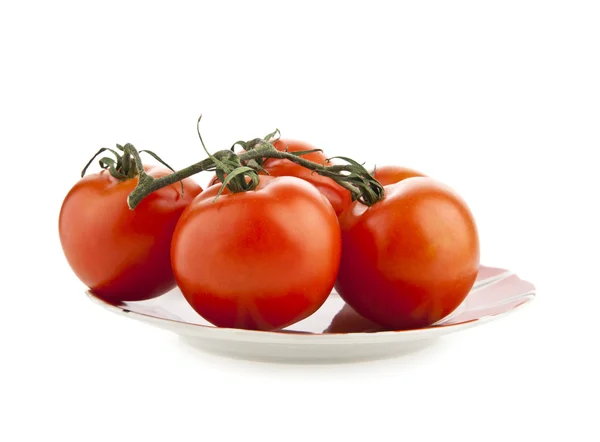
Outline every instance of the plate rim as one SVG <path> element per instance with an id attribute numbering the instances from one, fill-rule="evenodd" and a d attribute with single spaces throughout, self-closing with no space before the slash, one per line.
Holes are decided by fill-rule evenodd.
<path id="1" fill-rule="evenodd" d="M 264 342 L 299 344 L 325 344 L 329 343 L 346 344 L 368 343 L 390 341 L 423 339 L 442 335 L 483 324 L 502 317 L 514 312 L 531 303 L 536 295 L 536 289 L 534 288 L 519 295 L 523 302 L 501 313 L 486 315 L 459 323 L 433 325 L 425 328 L 402 330 L 391 330 L 368 332 L 313 333 L 292 331 L 273 331 L 251 330 L 221 327 L 185 322 L 167 318 L 161 318 L 138 312 L 116 305 L 112 304 L 97 297 L 89 290 L 85 291 L 86 295 L 95 303 L 114 313 L 157 326 L 166 329 L 165 325 L 169 324 L 168 330 L 175 331 L 179 329 L 195 330 L 194 337 L 218 340 L 233 340 L 251 342 Z M 480 286 L 487 285 L 491 281 L 484 280 Z M 190 333 L 181 333 L 190 337 Z"/>

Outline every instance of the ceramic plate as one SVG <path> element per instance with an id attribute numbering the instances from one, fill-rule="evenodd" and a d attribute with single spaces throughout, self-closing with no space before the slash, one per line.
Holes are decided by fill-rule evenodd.
<path id="1" fill-rule="evenodd" d="M 449 316 L 427 328 L 404 331 L 393 331 L 385 330 L 358 315 L 333 291 L 321 309 L 308 318 L 280 331 L 274 332 L 253 331 L 215 327 L 198 315 L 188 304 L 178 289 L 151 300 L 112 305 L 101 300 L 88 291 L 88 296 L 97 303 L 111 311 L 180 334 L 186 342 L 207 351 L 246 359 L 298 362 L 329 362 L 373 359 L 395 356 L 427 346 L 440 336 L 478 325 L 513 311 L 531 300 L 536 292 L 534 286 L 508 270 L 481 266 L 475 285 L 463 303 Z"/>

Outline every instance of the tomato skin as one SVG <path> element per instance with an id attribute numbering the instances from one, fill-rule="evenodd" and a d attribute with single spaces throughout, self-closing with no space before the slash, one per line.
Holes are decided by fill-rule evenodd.
<path id="1" fill-rule="evenodd" d="M 302 141 L 289 139 L 279 139 L 272 144 L 279 151 L 297 152 L 317 149 L 316 147 L 308 143 Z M 323 151 L 318 151 L 302 155 L 302 158 L 320 164 L 326 164 L 328 157 Z M 266 162 L 277 163 L 284 160 L 286 165 L 303 168 L 300 166 L 287 160 L 269 159 Z"/>
<path id="2" fill-rule="evenodd" d="M 215 185 L 207 189 L 192 202 L 181 217 L 174 234 L 171 252 L 171 259 L 177 283 L 188 302 L 205 319 L 217 326 L 261 330 L 278 330 L 307 317 L 319 308 L 329 295 L 335 282 L 341 254 L 341 236 L 336 216 L 330 204 L 313 186 L 295 177 L 262 177 L 256 190 L 233 194 L 227 189 L 213 202 L 221 185 Z"/>
<path id="3" fill-rule="evenodd" d="M 328 200 L 334 209 L 337 215 L 341 214 L 352 202 L 352 197 L 349 191 L 338 184 L 333 179 L 322 176 L 302 166 L 285 159 L 269 159 L 265 161 L 264 168 L 270 176 L 294 176 L 309 182 L 317 188 Z M 282 151 L 295 152 L 315 149 L 315 147 L 307 143 L 301 141 L 286 139 L 280 139 L 272 144 L 277 150 Z M 303 155 L 302 158 L 321 164 L 327 165 L 327 156 L 322 152 L 314 152 L 312 153 Z"/>
<path id="4" fill-rule="evenodd" d="M 418 171 L 408 168 L 401 166 L 389 165 L 385 165 L 376 168 L 373 174 L 374 178 L 378 181 L 384 186 L 397 183 L 404 180 L 408 178 L 417 177 L 423 177 L 427 176 Z"/>
<path id="5" fill-rule="evenodd" d="M 356 202 L 339 217 L 344 245 L 336 289 L 341 297 L 361 315 L 389 329 L 402 330 L 429 326 L 451 313 L 464 299 L 472 287 L 479 268 L 479 241 L 475 221 L 465 202 L 448 187 L 430 178 L 414 177 L 385 187 L 385 198 L 369 208 Z"/>
<path id="6" fill-rule="evenodd" d="M 184 180 L 184 197 L 179 182 L 152 193 L 139 204 L 135 210 L 130 210 L 127 205 L 127 197 L 137 184 L 138 178 L 120 181 L 111 176 L 107 170 L 98 173 L 87 175 L 74 185 L 64 200 L 59 217 L 59 235 L 64 254 L 77 277 L 99 297 L 109 302 L 136 301 L 148 299 L 161 295 L 174 287 L 175 282 L 170 263 L 170 242 L 177 222 L 184 209 L 202 189 L 190 179 Z M 146 172 L 155 177 L 170 174 L 169 170 L 157 167 L 148 167 Z"/>

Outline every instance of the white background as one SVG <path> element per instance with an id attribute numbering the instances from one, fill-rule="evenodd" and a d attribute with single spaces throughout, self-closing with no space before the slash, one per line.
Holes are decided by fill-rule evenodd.
<path id="1" fill-rule="evenodd" d="M 599 291 L 595 279 L 598 269 L 598 151 L 600 139 L 600 17 L 597 1 L 517 1 L 495 2 L 230 2 L 226 1 L 166 2 L 3 2 L 0 8 L 0 148 L 3 158 L 2 226 L 1 409 L 0 440 L 120 441 L 125 440 L 286 440 L 290 441 L 385 440 L 540 440 L 551 435 L 563 440 L 598 440 L 597 418 L 599 383 L 597 311 Z M 395 163 L 415 167 L 453 186 L 467 200 L 479 224 L 484 264 L 507 267 L 537 284 L 538 296 L 531 306 L 501 320 L 448 337 L 428 351 L 398 359 L 336 366 L 301 366 L 235 361 L 190 350 L 173 335 L 109 313 L 90 303 L 62 255 L 57 232 L 59 206 L 87 160 L 99 147 L 128 142 L 156 151 L 178 168 L 204 157 L 195 134 L 195 119 L 202 112 L 205 140 L 212 151 L 280 128 L 284 136 L 306 140 L 328 151 L 376 164 Z"/>

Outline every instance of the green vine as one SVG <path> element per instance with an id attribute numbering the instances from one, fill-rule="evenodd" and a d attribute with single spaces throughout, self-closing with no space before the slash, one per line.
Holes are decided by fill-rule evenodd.
<path id="1" fill-rule="evenodd" d="M 343 160 L 346 164 L 334 164 L 328 165 L 316 163 L 301 157 L 320 149 L 297 152 L 279 151 L 272 144 L 279 139 L 280 133 L 278 129 L 264 137 L 234 143 L 230 149 L 218 151 L 212 154 L 206 148 L 200 132 L 201 116 L 197 122 L 197 132 L 203 148 L 209 157 L 180 170 L 175 171 L 151 151 L 143 150 L 138 152 L 132 144 L 117 145 L 118 151 L 106 148 L 101 148 L 83 170 L 83 175 L 95 157 L 106 151 L 112 152 L 115 158 L 103 157 L 100 161 L 100 166 L 108 170 L 115 178 L 123 180 L 139 176 L 139 182 L 128 198 L 128 206 L 133 209 L 149 194 L 161 188 L 182 180 L 203 171 L 214 171 L 222 185 L 217 196 L 221 195 L 226 186 L 233 193 L 253 190 L 259 183 L 259 171 L 264 171 L 263 164 L 268 158 L 289 160 L 321 175 L 332 179 L 351 193 L 353 198 L 370 207 L 384 197 L 384 188 L 369 172 L 363 165 L 347 157 L 337 157 L 331 158 Z M 143 152 L 147 153 L 174 172 L 159 178 L 155 178 L 146 173 L 140 157 Z M 241 147 L 245 150 L 239 154 L 235 152 L 236 145 Z"/>

